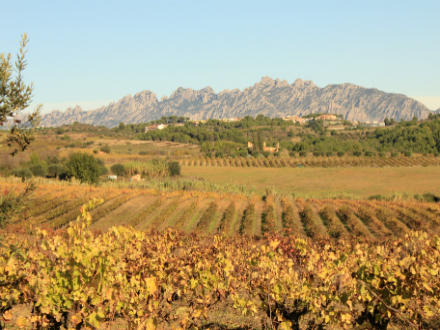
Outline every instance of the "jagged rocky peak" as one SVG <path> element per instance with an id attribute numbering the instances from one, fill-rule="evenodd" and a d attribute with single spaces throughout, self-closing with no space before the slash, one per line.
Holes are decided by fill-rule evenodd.
<path id="1" fill-rule="evenodd" d="M 314 81 L 307 80 L 303 80 L 299 78 L 292 83 L 292 87 L 299 88 L 306 88 L 311 87 L 313 88 L 318 87 L 312 82 Z"/>
<path id="2" fill-rule="evenodd" d="M 393 118 L 398 120 L 414 118 L 426 118 L 430 112 L 423 104 L 401 94 L 386 93 L 373 88 L 366 88 L 348 83 L 328 85 L 323 88 L 318 87 L 311 81 L 297 79 L 290 85 L 286 80 L 274 79 L 266 76 L 252 86 L 244 89 L 226 89 L 217 93 L 209 86 L 199 90 L 180 87 L 168 97 L 162 97 L 159 101 L 154 93 L 148 90 L 137 93 L 133 96 L 129 95 L 116 102 L 92 111 L 85 112 L 81 108 L 76 107 L 65 112 L 54 112 L 44 115 L 42 119 L 43 126 L 57 126 L 75 121 L 108 126 L 116 126 L 119 122 L 130 123 L 138 123 L 158 119 L 163 116 L 175 115 L 189 117 L 193 119 L 226 118 L 262 115 L 281 117 L 291 115 L 299 115 L 315 113 L 335 113 L 354 121 L 381 121 L 385 118 Z"/>
<path id="3" fill-rule="evenodd" d="M 67 108 L 64 112 L 57 110 L 61 113 L 63 113 L 63 115 L 70 115 L 79 114 L 85 111 L 78 105 L 75 105 L 77 106 Z"/>
<path id="4" fill-rule="evenodd" d="M 133 98 L 135 99 L 137 103 L 147 102 L 148 103 L 156 103 L 158 102 L 156 94 L 148 90 L 146 90 L 135 94 Z"/>
<path id="5" fill-rule="evenodd" d="M 191 97 L 194 93 L 194 90 L 190 88 L 187 88 L 179 87 L 171 94 L 169 98 L 175 98 L 180 97 L 187 98 Z"/>
<path id="6" fill-rule="evenodd" d="M 288 81 L 286 80 L 280 80 L 278 77 L 275 81 L 275 85 L 278 87 L 288 87 L 289 85 Z"/>
<path id="7" fill-rule="evenodd" d="M 190 88 L 186 88 L 180 87 L 172 93 L 170 97 L 163 100 L 163 102 L 169 101 L 170 102 L 176 101 L 177 102 L 202 102 L 206 103 L 213 99 L 216 95 L 213 89 L 209 86 L 199 90 L 194 90 Z"/>
<path id="8" fill-rule="evenodd" d="M 258 88 L 262 88 L 271 87 L 275 85 L 275 79 L 274 81 L 271 77 L 265 76 L 263 76 L 260 80 L 260 81 L 254 84 L 254 87 Z"/>
<path id="9" fill-rule="evenodd" d="M 199 91 L 200 93 L 209 94 L 215 94 L 215 92 L 212 87 L 208 86 L 207 86 Z"/>

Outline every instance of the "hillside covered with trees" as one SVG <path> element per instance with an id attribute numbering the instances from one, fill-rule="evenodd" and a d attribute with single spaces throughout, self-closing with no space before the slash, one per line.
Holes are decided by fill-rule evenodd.
<path id="1" fill-rule="evenodd" d="M 114 128 L 96 127 L 79 123 L 54 129 L 42 129 L 46 130 L 56 130 L 58 133 L 88 131 L 110 136 L 121 136 L 132 139 L 159 141 L 168 141 L 195 144 L 200 146 L 203 153 L 209 157 L 235 157 L 280 155 L 303 156 L 310 154 L 317 156 L 341 156 L 345 155 L 360 156 L 395 156 L 402 154 L 409 156 L 413 153 L 429 154 L 436 155 L 440 153 L 440 115 L 432 115 L 426 120 L 419 121 L 415 119 L 408 121 L 397 122 L 390 120 L 386 120 L 388 126 L 374 128 L 362 126 L 354 126 L 351 122 L 341 120 L 337 130 L 330 126 L 325 121 L 313 119 L 302 125 L 278 118 L 271 118 L 260 115 L 254 118 L 249 116 L 236 121 L 209 120 L 202 122 L 195 122 L 183 117 L 165 117 L 160 120 L 141 124 L 121 124 Z M 154 124 L 166 124 L 163 129 L 147 129 Z"/>

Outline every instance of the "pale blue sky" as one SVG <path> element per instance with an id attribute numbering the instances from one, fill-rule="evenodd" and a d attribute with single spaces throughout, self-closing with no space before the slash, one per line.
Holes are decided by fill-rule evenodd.
<path id="1" fill-rule="evenodd" d="M 360 1 L 256 1 L 108 1 L 1 1 L 0 52 L 16 52 L 21 32 L 29 33 L 29 68 L 24 76 L 35 84 L 35 103 L 43 103 L 46 111 L 76 104 L 91 108 L 149 88 L 160 97 L 169 94 L 179 86 L 198 89 L 209 85 L 217 90 L 249 87 L 265 75 L 293 82 L 296 78 L 312 80 L 319 86 L 334 83 L 350 82 L 367 87 L 376 87 L 385 91 L 403 93 L 421 100 L 431 108 L 440 108 L 440 1 L 408 1 L 404 0 Z"/>

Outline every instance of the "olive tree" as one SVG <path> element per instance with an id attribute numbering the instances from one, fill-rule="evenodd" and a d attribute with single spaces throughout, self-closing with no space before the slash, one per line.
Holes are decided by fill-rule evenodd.
<path id="1" fill-rule="evenodd" d="M 31 103 L 33 88 L 33 84 L 26 84 L 23 79 L 23 73 L 27 65 L 26 58 L 26 49 L 28 42 L 27 34 L 23 34 L 20 44 L 19 51 L 13 64 L 12 54 L 0 53 L 0 127 L 10 122 L 11 128 L 10 133 L 6 141 L 7 145 L 14 148 L 11 154 L 14 155 L 18 152 L 26 150 L 34 138 L 32 129 L 38 125 L 40 105 L 36 111 L 25 118 L 19 118 L 19 116 Z"/>

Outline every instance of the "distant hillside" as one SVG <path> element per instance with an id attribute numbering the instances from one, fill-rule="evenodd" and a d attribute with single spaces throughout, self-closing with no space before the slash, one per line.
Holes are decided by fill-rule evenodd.
<path id="1" fill-rule="evenodd" d="M 287 81 L 275 80 L 264 76 L 257 84 L 243 90 L 235 89 L 222 91 L 216 94 L 210 86 L 200 90 L 187 89 L 180 87 L 168 97 L 158 100 L 155 94 L 148 90 L 140 92 L 132 96 L 127 96 L 116 102 L 92 111 L 84 111 L 79 107 L 71 108 L 64 112 L 54 111 L 43 116 L 42 121 L 42 126 L 56 126 L 78 122 L 111 127 L 117 125 L 121 122 L 128 123 L 139 123 L 158 119 L 163 116 L 185 116 L 194 119 L 226 118 L 250 116 L 261 114 L 272 117 L 283 117 L 287 115 L 304 115 L 314 113 L 329 113 L 340 114 L 347 120 L 364 122 L 371 121 L 383 121 L 386 117 L 401 120 L 410 119 L 414 117 L 423 118 L 427 117 L 430 112 L 423 104 L 402 94 L 386 93 L 377 89 L 365 88 L 348 83 L 331 85 L 321 88 L 310 81 L 297 80 L 290 85 Z"/>

